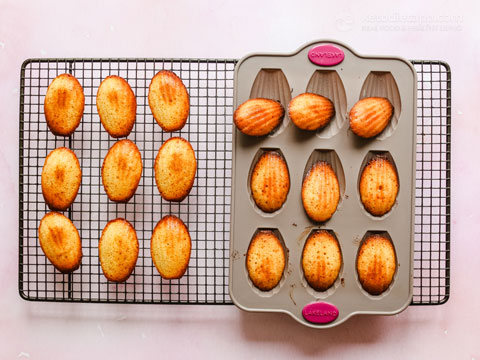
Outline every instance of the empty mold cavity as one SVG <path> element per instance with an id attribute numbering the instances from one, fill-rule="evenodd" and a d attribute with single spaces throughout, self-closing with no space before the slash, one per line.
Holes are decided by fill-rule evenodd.
<path id="1" fill-rule="evenodd" d="M 316 298 L 325 298 L 332 295 L 341 284 L 341 280 L 344 266 L 343 261 L 343 256 L 340 244 L 336 235 L 333 230 L 315 228 L 310 231 L 303 241 L 304 243 L 299 264 L 300 268 L 299 274 L 302 274 L 302 285 L 306 288 L 307 292 Z M 303 261 L 305 254 L 305 247 L 308 240 L 318 232 L 326 232 L 332 236 L 338 247 L 340 254 L 340 267 L 337 276 L 331 285 L 331 286 L 323 290 L 316 289 L 309 284 L 306 278 L 303 265 Z M 318 271 L 325 268 L 330 265 L 328 261 L 335 261 L 326 253 L 325 249 L 317 251 L 316 262 L 313 268 Z"/>
<path id="2" fill-rule="evenodd" d="M 363 237 L 359 245 L 355 262 L 355 272 L 358 285 L 362 292 L 368 297 L 374 300 L 381 299 L 388 295 L 395 283 L 396 276 L 398 271 L 398 259 L 393 241 L 388 232 L 386 231 L 367 231 Z M 377 282 L 381 282 L 385 275 L 385 268 L 389 262 L 389 264 L 395 266 L 394 272 L 390 284 L 388 284 L 382 292 L 376 292 L 372 291 L 363 286 L 360 280 L 359 269 L 359 257 L 362 247 L 368 246 L 367 241 L 373 236 L 379 236 L 386 239 L 391 245 L 393 252 L 393 258 L 389 257 L 383 250 L 379 250 L 371 252 L 372 257 L 371 261 L 368 262 L 366 272 L 366 278 L 369 279 L 370 284 Z M 378 246 L 369 245 L 373 248 L 378 248 Z"/>
<path id="3" fill-rule="evenodd" d="M 277 148 L 260 148 L 257 152 L 252 161 L 249 171 L 247 181 L 247 187 L 250 200 L 256 211 L 261 215 L 267 217 L 272 217 L 280 211 L 286 203 L 291 183 L 288 165 L 281 150 Z M 257 170 L 262 171 L 261 167 L 268 166 L 268 157 L 282 160 L 285 167 L 286 173 L 282 182 L 282 177 L 283 169 L 279 168 L 275 169 L 271 168 L 267 171 L 269 178 L 262 181 L 259 177 L 256 181 L 257 185 L 263 188 L 257 199 L 259 203 L 256 202 L 253 195 L 252 184 L 252 176 L 257 165 L 262 157 L 264 157 L 262 163 Z M 275 166 L 281 166 L 281 164 L 275 161 Z M 273 206 L 276 202 L 278 206 Z M 280 199 L 284 198 L 282 203 Z M 267 194 L 269 198 L 267 201 Z"/>
<path id="4" fill-rule="evenodd" d="M 323 96 L 332 101 L 334 105 L 335 113 L 333 117 L 330 121 L 324 128 L 317 130 L 317 135 L 321 138 L 330 138 L 337 134 L 346 121 L 347 113 L 347 102 L 345 90 L 343 83 L 338 74 L 335 70 L 316 70 L 311 77 L 307 86 L 306 92 L 313 93 Z"/>
<path id="5" fill-rule="evenodd" d="M 285 282 L 285 274 L 288 274 L 288 262 L 289 258 L 288 249 L 285 244 L 284 240 L 279 230 L 275 228 L 258 228 L 254 233 L 250 241 L 246 256 L 245 263 L 245 269 L 248 282 L 253 292 L 262 297 L 270 297 L 278 293 Z M 276 237 L 280 243 L 281 248 L 283 249 L 284 263 L 285 264 L 280 280 L 276 286 L 270 290 L 262 290 L 255 285 L 250 277 L 247 264 L 249 253 L 252 249 L 252 242 L 260 232 L 273 233 Z M 261 273 L 267 277 L 272 277 L 272 270 L 267 268 L 267 266 L 271 266 L 274 261 L 274 254 L 265 254 L 265 258 L 266 262 L 265 266 L 261 267 Z M 265 251 L 265 246 L 260 249 Z"/>
<path id="6" fill-rule="evenodd" d="M 340 200 L 338 206 L 342 203 L 345 191 L 345 183 L 346 185 L 344 170 L 340 159 L 337 154 L 335 150 L 331 149 L 315 149 L 310 156 L 306 164 L 303 175 L 302 181 L 302 185 L 308 173 L 316 163 L 321 162 L 325 162 L 329 164 L 332 168 L 337 178 L 339 184 L 340 192 Z"/>
<path id="7" fill-rule="evenodd" d="M 269 136 L 273 136 L 279 134 L 288 125 L 284 118 L 289 116 L 287 114 L 288 105 L 291 99 L 291 90 L 287 80 L 282 70 L 280 69 L 261 69 L 258 73 L 251 88 L 250 99 L 255 98 L 265 98 L 274 100 L 280 102 L 284 108 L 285 114 L 280 124 Z"/>
<path id="8" fill-rule="evenodd" d="M 400 189 L 400 185 L 398 171 L 394 160 L 392 156 L 389 151 L 369 151 L 366 155 L 360 167 L 357 183 L 357 192 L 359 201 L 366 214 L 372 218 L 381 220 L 390 214 L 397 205 L 397 200 Z M 377 159 L 382 159 L 388 161 L 392 165 L 395 176 L 396 176 L 398 189 L 393 203 L 388 211 L 382 214 L 372 214 L 366 207 L 363 203 L 361 198 L 360 183 L 363 175 L 366 168 L 370 163 Z M 382 183 L 386 180 L 385 173 L 379 173 L 379 181 L 378 188 L 374 189 L 376 192 L 373 198 L 378 200 L 382 198 L 386 201 L 388 197 L 388 193 L 383 194 L 383 197 L 380 197 L 385 190 Z"/>
<path id="9" fill-rule="evenodd" d="M 376 138 L 382 140 L 392 135 L 397 126 L 401 111 L 401 99 L 397 84 L 392 74 L 389 72 L 372 71 L 368 75 L 363 84 L 360 94 L 359 100 L 368 97 L 380 97 L 387 98 L 393 106 L 394 109 L 392 117 L 388 125 Z"/>

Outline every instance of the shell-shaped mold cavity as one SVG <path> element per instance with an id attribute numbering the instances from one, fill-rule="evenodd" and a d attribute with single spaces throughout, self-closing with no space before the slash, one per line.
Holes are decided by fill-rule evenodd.
<path id="1" fill-rule="evenodd" d="M 290 188 L 290 177 L 287 163 L 281 150 L 277 148 L 272 149 L 266 148 L 260 148 L 257 152 L 250 167 L 247 186 L 252 203 L 260 214 L 266 216 L 273 216 L 276 212 L 282 208 L 286 201 Z"/>
<path id="2" fill-rule="evenodd" d="M 358 177 L 357 187 L 360 200 L 364 208 L 369 214 L 379 218 L 389 214 L 394 206 L 395 206 L 400 187 L 398 171 L 394 160 L 389 151 L 369 151 L 366 155 L 361 165 Z"/>
<path id="3" fill-rule="evenodd" d="M 330 138 L 337 134 L 346 121 L 347 113 L 347 102 L 345 89 L 342 81 L 338 74 L 335 70 L 316 70 L 311 77 L 307 86 L 306 92 L 314 93 L 325 97 L 333 102 L 335 110 L 335 115 L 325 127 L 317 131 L 317 136 L 321 138 Z"/>
<path id="4" fill-rule="evenodd" d="M 285 275 L 288 262 L 288 250 L 285 245 L 283 238 L 278 229 L 258 228 L 253 235 L 247 251 L 245 264 L 249 282 L 254 292 L 261 296 L 271 296 L 278 292 L 285 281 Z"/>
<path id="5" fill-rule="evenodd" d="M 396 253 L 394 244 L 388 232 L 386 231 L 367 231 L 362 240 L 359 246 L 356 259 L 356 272 L 359 285 L 368 295 L 376 297 L 387 295 L 394 283 L 398 267 Z"/>
<path id="6" fill-rule="evenodd" d="M 273 136 L 280 133 L 286 127 L 288 122 L 284 118 L 288 116 L 287 113 L 288 105 L 291 99 L 291 90 L 286 77 L 281 69 L 268 69 L 264 68 L 259 71 L 252 86 L 250 94 L 250 99 L 257 98 L 265 98 L 277 101 L 281 103 L 285 110 L 285 115 L 280 124 L 269 136 Z"/>
<path id="7" fill-rule="evenodd" d="M 401 111 L 401 99 L 397 84 L 393 76 L 390 72 L 372 71 L 368 75 L 363 84 L 360 94 L 359 100 L 369 97 L 382 97 L 388 99 L 393 106 L 394 109 L 392 117 L 386 128 L 375 138 L 380 140 L 385 139 L 391 135 L 392 135 L 398 124 Z"/>
<path id="8" fill-rule="evenodd" d="M 302 253 L 300 264 L 303 276 L 302 283 L 312 295 L 320 297 L 330 296 L 340 284 L 341 275 L 343 268 L 343 258 L 340 245 L 336 235 L 332 230 L 320 229 L 313 229 L 306 238 Z"/>
<path id="9" fill-rule="evenodd" d="M 304 170 L 302 184 L 302 200 L 304 208 L 309 218 L 316 222 L 323 222 L 329 220 L 338 209 L 341 204 L 345 191 L 345 176 L 342 164 L 335 150 L 321 149 L 316 149 L 311 153 Z"/>

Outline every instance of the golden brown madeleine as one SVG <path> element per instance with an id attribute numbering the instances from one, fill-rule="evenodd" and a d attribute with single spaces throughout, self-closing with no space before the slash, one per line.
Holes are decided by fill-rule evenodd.
<path id="1" fill-rule="evenodd" d="M 192 188 L 194 181 L 196 170 L 196 162 L 195 153 L 190 143 L 185 139 L 178 137 L 173 137 L 166 141 L 159 150 L 155 160 L 154 168 L 157 187 L 161 195 L 165 200 L 172 201 L 182 201 L 188 195 Z"/>
<path id="2" fill-rule="evenodd" d="M 71 135 L 79 125 L 84 111 L 85 98 L 82 87 L 78 81 L 73 75 L 67 74 L 61 74 L 52 81 L 48 87 L 44 102 L 44 111 L 47 124 L 49 128 L 54 135 L 67 136 Z"/>
<path id="3" fill-rule="evenodd" d="M 116 142 L 109 150 L 104 160 L 102 167 L 102 182 L 105 190 L 110 200 L 117 202 L 128 202 L 135 192 L 139 183 L 143 169 L 141 155 L 137 147 L 132 141 L 125 139 Z"/>
<path id="4" fill-rule="evenodd" d="M 391 241 L 387 238 L 378 234 L 373 234 L 366 238 L 361 244 L 358 253 L 356 263 L 356 267 L 360 283 L 365 290 L 372 295 L 378 295 L 384 292 L 390 285 L 396 270 L 397 262 L 394 247 Z"/>
<path id="5" fill-rule="evenodd" d="M 306 279 L 309 285 L 316 291 L 325 291 L 331 287 L 338 277 L 342 263 L 342 256 L 337 239 L 330 233 L 324 230 L 319 230 L 310 234 L 303 249 L 302 256 L 302 268 Z"/>
<path id="6" fill-rule="evenodd" d="M 57 212 L 50 212 L 44 216 L 40 222 L 38 233 L 40 246 L 48 259 L 60 272 L 65 273 L 72 272 L 80 267 L 82 256 L 82 247 L 80 237 L 78 231 L 70 219 Z"/>
<path id="7" fill-rule="evenodd" d="M 98 245 L 99 251 L 99 257 L 103 273 L 108 280 L 116 282 L 122 282 L 128 279 L 135 267 L 138 256 L 139 249 L 139 245 L 135 229 L 129 222 L 124 219 L 119 218 L 108 222 L 103 231 Z"/>
<path id="8" fill-rule="evenodd" d="M 180 130 L 186 123 L 189 113 L 190 107 L 189 96 L 186 88 L 181 79 L 173 72 L 166 70 L 161 70 L 153 77 L 149 86 L 148 101 L 150 108 L 155 119 L 164 131 L 169 132 Z"/>
<path id="9" fill-rule="evenodd" d="M 137 105 L 135 96 L 128 82 L 118 76 L 113 75 L 105 78 L 101 83 L 98 89 L 96 99 L 96 104 L 101 123 L 107 132 L 114 138 L 125 137 L 129 135 L 134 125 L 136 117 L 136 109 Z"/>
<path id="10" fill-rule="evenodd" d="M 186 271 L 189 263 L 191 250 L 191 240 L 189 232 L 182 220 L 173 215 L 169 215 L 162 218 L 157 224 L 153 232 L 151 240 L 151 254 L 154 264 L 163 279 L 177 279 L 182 277 Z"/>
<path id="11" fill-rule="evenodd" d="M 299 128 L 303 130 L 316 130 L 326 126 L 335 114 L 335 110 L 332 101 L 327 98 L 317 94 L 311 93 L 304 93 L 297 96 L 290 101 L 288 108 L 289 116 L 293 123 Z"/>
<path id="12" fill-rule="evenodd" d="M 385 98 L 375 97 L 368 97 L 360 100 L 354 105 L 349 114 L 350 126 L 353 132 L 359 136 L 365 138 L 370 138 L 375 136 L 382 132 L 388 124 L 393 114 L 393 107 L 389 100 Z"/>
<path id="13" fill-rule="evenodd" d="M 330 165 L 322 160 L 313 165 L 311 169 L 308 172 L 303 182 L 302 189 L 302 199 L 303 205 L 308 216 L 313 220 L 319 222 L 329 220 L 336 210 L 340 199 L 340 189 L 338 180 L 334 171 Z"/>
<path id="14" fill-rule="evenodd" d="M 362 172 L 359 185 L 359 190 L 362 204 L 368 212 L 375 216 L 381 216 L 389 212 L 395 203 L 396 198 L 399 190 L 399 183 L 397 173 L 395 167 L 387 158 L 380 156 L 376 156 L 369 162 Z"/>
<path id="15" fill-rule="evenodd" d="M 237 108 L 234 113 L 234 122 L 239 131 L 247 135 L 254 136 L 261 136 L 266 135 L 273 131 L 280 123 L 284 116 L 284 109 L 281 103 L 270 99 L 260 98 L 254 98 L 246 101 Z"/>
<path id="16" fill-rule="evenodd" d="M 51 151 L 47 156 L 42 171 L 41 179 L 42 191 L 45 201 L 50 208 L 56 210 L 66 210 L 72 204 L 76 197 L 81 183 L 82 174 L 79 162 L 74 152 L 67 148 L 63 147 Z"/>
<path id="17" fill-rule="evenodd" d="M 281 280 L 285 267 L 286 261 L 285 252 L 281 242 L 272 230 L 261 230 L 255 235 L 251 241 L 247 252 L 246 263 L 248 274 L 255 287 L 263 291 L 269 291 L 276 287 Z"/>
<path id="18" fill-rule="evenodd" d="M 285 201 L 290 187 L 290 180 L 287 165 L 283 157 L 278 153 L 274 151 L 267 151 L 258 160 L 252 172 L 250 184 L 253 199 L 258 207 L 265 212 L 270 213 L 280 209 Z"/>

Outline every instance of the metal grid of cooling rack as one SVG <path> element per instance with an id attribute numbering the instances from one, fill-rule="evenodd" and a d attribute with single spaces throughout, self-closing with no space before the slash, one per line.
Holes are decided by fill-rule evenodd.
<path id="1" fill-rule="evenodd" d="M 192 59 L 31 59 L 22 64 L 20 104 L 19 263 L 19 293 L 26 300 L 55 301 L 202 304 L 231 304 L 228 292 L 229 245 L 232 148 L 233 77 L 236 60 Z M 450 271 L 450 71 L 446 63 L 432 61 L 413 61 L 418 77 L 416 183 L 413 305 L 427 305 L 440 304 L 448 300 Z M 44 159 L 50 151 L 61 146 L 67 146 L 76 153 L 82 168 L 82 184 L 74 204 L 65 213 L 76 225 L 82 238 L 83 256 L 81 268 L 68 276 L 57 272 L 42 253 L 37 238 L 37 228 L 41 219 L 48 210 L 43 200 L 40 179 Z M 137 120 L 129 139 L 136 143 L 142 154 L 144 172 L 135 196 L 126 204 L 115 204 L 109 201 L 101 185 L 100 170 L 103 159 L 114 140 L 102 129 L 95 106 L 96 91 L 102 79 L 109 75 L 119 75 L 128 81 L 137 98 Z M 198 166 L 194 187 L 186 200 L 179 204 L 164 201 L 159 195 L 154 182 L 153 162 L 160 145 L 172 136 L 181 136 L 189 140 L 196 151 Z M 186 275 L 181 280 L 165 281 L 156 271 L 150 258 L 149 245 L 152 230 L 158 221 L 167 214 L 179 215 L 189 228 L 192 239 L 192 255 Z M 135 270 L 127 282 L 122 284 L 108 283 L 101 270 L 98 259 L 98 239 L 107 221 L 122 216 L 135 226 L 140 245 L 139 256 Z M 85 112 L 80 126 L 70 138 L 55 137 L 47 128 L 43 113 L 43 100 L 49 83 L 60 73 L 72 73 L 82 84 L 85 94 Z M 181 131 L 171 134 L 163 133 L 152 117 L 147 100 L 149 80 L 161 69 L 173 70 L 182 78 L 190 94 L 191 110 L 187 124 Z"/>
<path id="2" fill-rule="evenodd" d="M 21 296 L 30 300 L 66 301 L 201 304 L 230 302 L 228 291 L 229 237 L 232 154 L 232 111 L 234 60 L 80 59 L 41 59 L 25 61 L 21 71 L 20 129 L 20 238 L 19 289 Z M 44 202 L 41 189 L 41 173 L 44 159 L 49 152 L 64 145 L 76 153 L 82 169 L 82 182 L 78 195 L 70 209 L 64 213 L 76 225 L 82 240 L 83 255 L 81 268 L 66 276 L 56 271 L 43 254 L 37 239 L 37 228 L 42 217 L 49 211 Z M 96 92 L 101 81 L 108 75 L 117 75 L 126 78 L 137 98 L 137 114 L 135 126 L 128 138 L 136 143 L 142 155 L 143 174 L 135 195 L 127 204 L 117 204 L 109 201 L 101 183 L 100 169 L 107 151 L 115 142 L 102 127 L 96 109 Z M 172 203 L 162 199 L 155 185 L 153 163 L 160 146 L 171 136 L 180 136 L 192 143 L 197 159 L 197 171 L 194 185 L 188 197 L 180 203 Z M 161 278 L 152 262 L 150 254 L 150 238 L 156 223 L 166 214 L 173 214 L 181 218 L 189 229 L 192 240 L 192 250 L 188 270 L 181 279 L 168 281 Z M 139 256 L 134 272 L 126 283 L 118 284 L 107 281 L 102 272 L 98 258 L 98 241 L 106 222 L 119 217 L 125 218 L 135 227 L 139 241 Z M 85 92 L 85 109 L 81 124 L 70 138 L 54 136 L 47 128 L 43 112 L 43 101 L 49 83 L 60 73 L 71 73 L 78 79 Z M 147 98 L 150 79 L 161 69 L 171 70 L 181 77 L 190 95 L 191 110 L 187 125 L 180 131 L 165 134 L 157 124 L 151 114 Z"/>

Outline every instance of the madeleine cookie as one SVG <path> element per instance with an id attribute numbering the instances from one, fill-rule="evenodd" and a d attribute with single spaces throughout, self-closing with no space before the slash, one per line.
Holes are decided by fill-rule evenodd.
<path id="1" fill-rule="evenodd" d="M 386 157 L 380 156 L 376 156 L 369 162 L 362 172 L 359 185 L 359 190 L 362 204 L 369 213 L 375 216 L 381 216 L 389 212 L 395 203 L 396 198 L 399 190 L 399 183 L 397 173 L 395 167 Z"/>
<path id="2" fill-rule="evenodd" d="M 274 151 L 267 151 L 258 160 L 252 172 L 250 184 L 253 199 L 258 207 L 263 211 L 269 213 L 273 212 L 281 208 L 286 199 L 290 186 L 289 172 L 284 158 L 278 153 Z"/>
<path id="3" fill-rule="evenodd" d="M 153 77 L 149 86 L 148 101 L 150 108 L 155 119 L 164 131 L 169 132 L 180 130 L 186 123 L 189 113 L 190 107 L 189 96 L 186 88 L 181 79 L 173 72 L 166 70 L 161 70 Z"/>
<path id="4" fill-rule="evenodd" d="M 50 152 L 46 158 L 42 170 L 41 181 L 42 191 L 45 201 L 50 208 L 56 210 L 66 210 L 72 204 L 76 197 L 81 183 L 82 174 L 79 162 L 74 152 L 67 148 L 61 147 Z"/>
<path id="5" fill-rule="evenodd" d="M 374 234 L 367 237 L 361 244 L 357 256 L 356 267 L 359 280 L 363 288 L 371 295 L 378 295 L 384 292 L 390 285 L 396 272 L 397 262 L 394 247 L 391 241 L 387 238 L 378 234 Z"/>
<path id="6" fill-rule="evenodd" d="M 388 124 L 393 114 L 393 107 L 389 100 L 385 98 L 375 97 L 368 97 L 360 100 L 354 105 L 349 114 L 350 126 L 353 132 L 359 136 L 365 138 L 370 138 L 375 136 L 382 132 Z"/>
<path id="7" fill-rule="evenodd" d="M 172 201 L 182 201 L 188 195 L 192 188 L 194 181 L 197 166 L 196 162 L 195 153 L 190 143 L 185 139 L 178 137 L 173 137 L 166 141 L 159 150 L 155 160 L 154 168 L 157 187 L 161 195 L 165 200 Z"/>
<path id="8" fill-rule="evenodd" d="M 63 273 L 71 272 L 79 268 L 82 257 L 82 249 L 80 237 L 78 231 L 70 219 L 59 213 L 55 212 L 50 212 L 44 216 L 40 222 L 38 233 L 40 245 L 44 253 L 50 262 L 54 265 L 56 269 Z"/>
<path id="9" fill-rule="evenodd" d="M 286 258 L 284 248 L 278 238 L 272 230 L 261 230 L 255 235 L 251 241 L 247 252 L 246 263 L 248 274 L 254 286 L 263 291 L 269 291 L 276 287 L 282 278 L 286 262 Z"/>
<path id="10" fill-rule="evenodd" d="M 322 222 L 330 219 L 336 210 L 340 199 L 340 189 L 337 177 L 333 169 L 327 162 L 319 161 L 313 165 L 305 177 L 302 187 L 302 201 L 306 212 L 310 219 L 318 222 Z"/>
<path id="11" fill-rule="evenodd" d="M 342 263 L 342 256 L 337 239 L 329 232 L 323 230 L 319 230 L 310 234 L 303 249 L 301 262 L 305 278 L 309 285 L 316 291 L 325 291 L 331 287 L 338 277 Z"/>
<path id="12" fill-rule="evenodd" d="M 266 135 L 273 131 L 280 123 L 284 116 L 284 109 L 281 103 L 273 100 L 262 98 L 255 98 L 246 101 L 238 107 L 234 113 L 234 122 L 239 131 L 247 135 L 254 136 L 261 136 Z"/>
<path id="13" fill-rule="evenodd" d="M 297 96 L 290 101 L 288 108 L 289 117 L 297 127 L 303 130 L 315 130 L 320 129 L 326 126 L 335 114 L 334 106 L 331 100 L 323 96 L 311 93 L 304 93 Z"/>
<path id="14" fill-rule="evenodd" d="M 136 98 L 128 82 L 122 78 L 114 75 L 115 76 L 109 76 L 102 81 L 98 89 L 96 99 L 96 104 L 101 123 L 107 132 L 114 138 L 124 137 L 128 136 L 134 126 L 136 115 Z"/>
<path id="15" fill-rule="evenodd" d="M 151 254 L 154 264 L 163 279 L 177 279 L 182 277 L 186 271 L 190 259 L 191 247 L 191 240 L 189 232 L 182 220 L 172 215 L 168 215 L 161 219 L 157 224 L 153 232 L 151 240 Z"/>
<path id="16" fill-rule="evenodd" d="M 47 124 L 49 128 L 54 135 L 67 136 L 71 135 L 79 125 L 84 111 L 85 98 L 82 87 L 76 78 L 69 74 L 61 74 L 52 81 L 48 87 L 44 102 L 44 111 Z"/>
<path id="17" fill-rule="evenodd" d="M 142 172 L 142 162 L 141 155 L 136 145 L 132 141 L 124 139 L 116 142 L 109 150 L 104 160 L 102 167 L 102 182 L 105 190 L 110 200 L 117 202 L 128 202 L 130 198 L 134 195 L 140 180 Z"/>
<path id="18" fill-rule="evenodd" d="M 99 257 L 103 273 L 108 280 L 116 282 L 122 282 L 128 279 L 135 267 L 138 256 L 139 249 L 139 245 L 136 232 L 132 225 L 124 219 L 118 218 L 107 223 L 103 231 L 98 245 L 99 251 Z"/>

